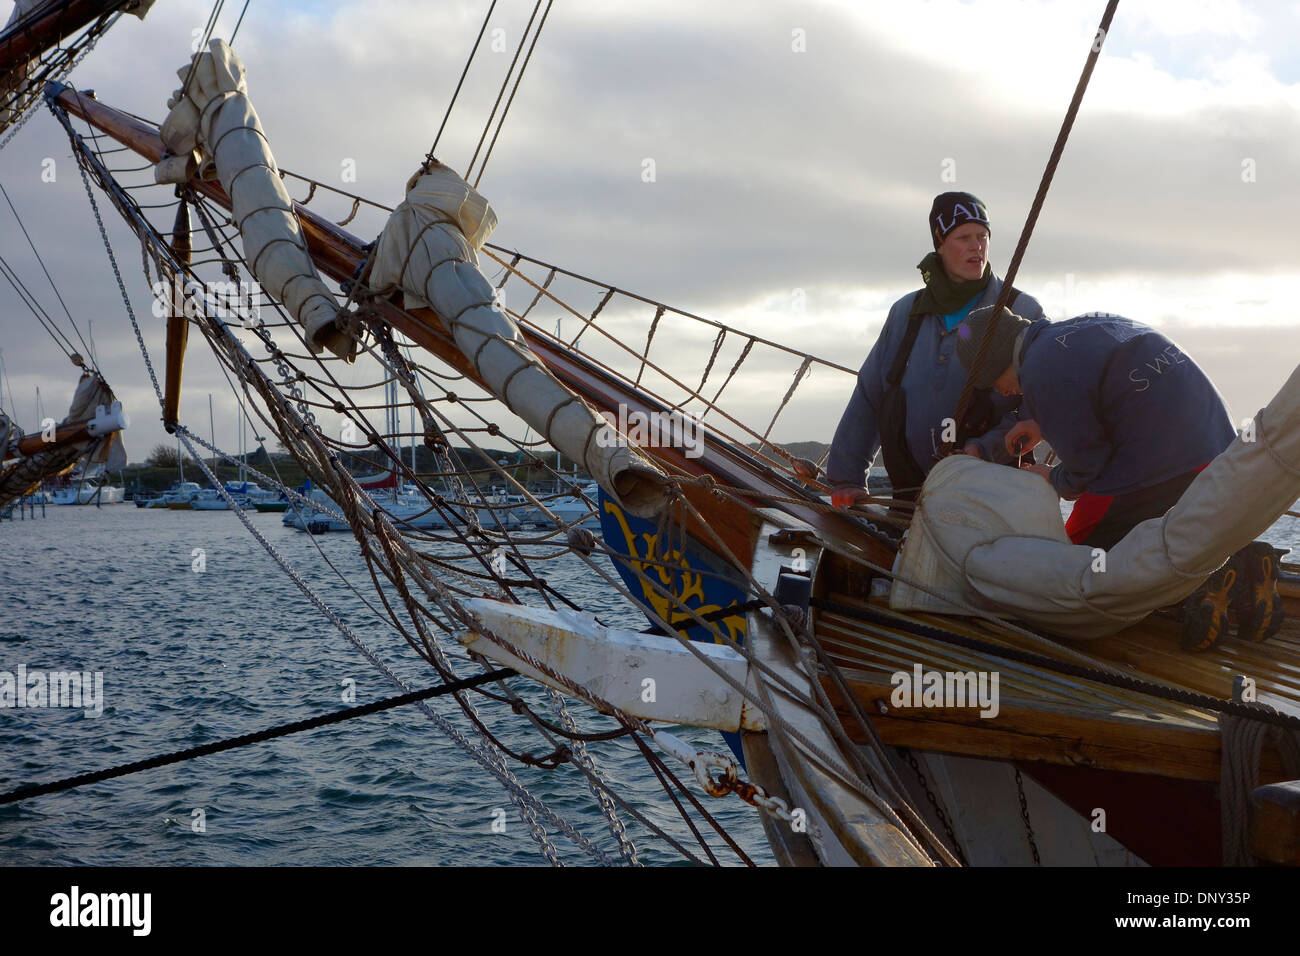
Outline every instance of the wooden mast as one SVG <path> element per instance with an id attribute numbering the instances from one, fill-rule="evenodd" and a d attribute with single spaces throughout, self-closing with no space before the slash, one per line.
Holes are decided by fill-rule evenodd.
<path id="1" fill-rule="evenodd" d="M 167 320 L 163 422 L 169 434 L 174 433 L 178 418 L 183 366 L 188 337 L 188 321 L 185 311 L 185 273 L 177 271 L 172 276 L 171 310 Z M 179 263 L 189 266 L 192 254 L 191 225 L 187 200 L 182 198 L 178 207 L 172 232 L 171 251 Z"/>

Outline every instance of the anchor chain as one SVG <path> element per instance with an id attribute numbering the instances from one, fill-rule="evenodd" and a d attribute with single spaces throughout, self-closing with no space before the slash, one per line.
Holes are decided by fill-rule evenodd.
<path id="1" fill-rule="evenodd" d="M 1016 767 L 1015 774 L 1015 779 L 1018 791 L 1020 810 L 1022 820 L 1035 865 L 1041 865 L 1041 861 L 1029 815 L 1026 794 L 1020 769 Z"/>

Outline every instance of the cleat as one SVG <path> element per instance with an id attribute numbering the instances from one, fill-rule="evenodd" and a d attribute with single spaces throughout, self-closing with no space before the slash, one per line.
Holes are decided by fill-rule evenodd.
<path id="1" fill-rule="evenodd" d="M 1238 622 L 1237 638 L 1252 643 L 1262 643 L 1277 633 L 1283 623 L 1284 613 L 1282 601 L 1277 589 L 1279 551 L 1265 542 L 1256 541 L 1242 549 L 1234 558 L 1240 564 L 1242 571 L 1232 603 Z"/>
<path id="2" fill-rule="evenodd" d="M 1231 595 L 1240 577 L 1238 558 L 1235 556 L 1206 580 L 1204 584 L 1183 602 L 1182 649 L 1191 652 L 1203 652 L 1215 646 L 1228 631 L 1228 615 Z"/>

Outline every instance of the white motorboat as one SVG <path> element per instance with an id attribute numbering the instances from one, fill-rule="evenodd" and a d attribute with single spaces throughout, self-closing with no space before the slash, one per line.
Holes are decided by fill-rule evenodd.
<path id="1" fill-rule="evenodd" d="M 448 527 L 448 520 L 436 509 L 431 509 L 425 499 L 413 500 L 407 497 L 378 494 L 373 496 L 377 510 L 387 515 L 394 525 L 403 530 L 414 528 L 423 529 Z M 339 512 L 337 504 L 323 491 L 316 489 L 307 496 L 312 503 L 312 508 L 292 501 L 286 509 L 283 521 L 284 525 L 316 533 L 322 533 L 330 531 L 350 531 L 352 527 L 331 515 L 328 511 Z"/>
<path id="2" fill-rule="evenodd" d="M 547 515 L 547 511 L 568 524 L 589 525 L 599 524 L 599 489 L 596 482 L 590 481 L 574 489 L 574 493 L 553 498 L 538 496 L 546 511 L 536 508 L 521 515 L 526 522 L 542 526 L 549 526 L 553 520 Z"/>
<path id="3" fill-rule="evenodd" d="M 191 510 L 202 511 L 223 511 L 232 510 L 228 501 L 217 489 L 210 488 L 201 490 L 189 502 Z M 231 497 L 237 506 L 245 510 L 252 508 L 251 503 L 241 495 L 232 493 Z"/>
<path id="4" fill-rule="evenodd" d="M 197 483 L 184 481 L 175 484 L 165 491 L 161 497 L 150 502 L 145 508 L 165 508 L 175 510 L 188 509 L 191 501 L 202 489 Z"/>
<path id="5" fill-rule="evenodd" d="M 87 477 L 73 476 L 68 486 L 53 491 L 51 498 L 52 503 L 56 505 L 84 505 L 93 503 L 106 504 L 120 503 L 125 501 L 125 488 L 100 483 L 103 477 Z"/>

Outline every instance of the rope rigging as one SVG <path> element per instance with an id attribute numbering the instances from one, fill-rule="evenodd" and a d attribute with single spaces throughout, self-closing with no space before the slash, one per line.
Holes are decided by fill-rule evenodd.
<path id="1" fill-rule="evenodd" d="M 595 330 L 591 338 L 613 349 L 620 349 L 638 361 L 635 380 L 597 360 L 590 349 L 581 353 L 582 360 L 636 385 L 650 369 L 667 385 L 655 383 L 659 391 L 681 390 L 663 397 L 643 386 L 639 392 L 661 402 L 664 408 L 680 409 L 693 400 L 704 404 L 705 412 L 735 426 L 737 438 L 718 431 L 718 443 L 742 448 L 743 435 L 757 438 L 757 448 L 746 450 L 774 476 L 774 486 L 791 492 L 787 495 L 720 483 L 710 476 L 699 477 L 668 467 L 673 484 L 673 505 L 662 513 L 654 542 L 644 560 L 634 560 L 606 546 L 575 547 L 577 522 L 566 520 L 547 507 L 547 500 L 519 481 L 519 465 L 522 461 L 561 482 L 566 476 L 537 452 L 545 443 L 514 438 L 474 404 L 495 400 L 451 391 L 475 387 L 461 375 L 449 376 L 416 363 L 402 338 L 366 307 L 376 294 L 359 279 L 347 286 L 346 318 L 358 346 L 358 357 L 375 361 L 382 380 L 345 385 L 338 380 L 336 358 L 312 354 L 299 330 L 277 303 L 263 295 L 261 302 L 281 318 L 277 321 L 241 328 L 219 315 L 201 314 L 195 320 L 234 391 L 233 374 L 256 416 L 281 437 L 293 457 L 328 495 L 333 505 L 321 508 L 351 527 L 383 610 L 365 602 L 368 609 L 401 635 L 414 652 L 434 668 L 446 687 L 456 686 L 452 696 L 482 742 L 476 745 L 463 736 L 457 743 L 474 753 L 510 792 L 548 862 L 558 861 L 537 817 L 555 822 L 506 770 L 505 759 L 553 770 L 562 765 L 574 766 L 587 781 L 626 863 L 637 863 L 636 853 L 615 813 L 614 802 L 628 809 L 600 779 L 582 746 L 585 740 L 632 738 L 710 862 L 719 862 L 685 807 L 675 796 L 674 786 L 695 801 L 643 739 L 657 734 L 644 720 L 627 713 L 484 628 L 459 599 L 482 594 L 486 585 L 494 596 L 522 604 L 524 594 L 533 594 L 547 607 L 576 606 L 532 570 L 535 562 L 573 554 L 610 585 L 610 590 L 635 603 L 642 603 L 627 584 L 591 558 L 608 558 L 621 564 L 645 590 L 667 601 L 666 615 L 651 607 L 646 613 L 666 635 L 672 636 L 769 719 L 771 738 L 811 756 L 816 763 L 869 803 L 930 858 L 946 864 L 962 863 L 962 850 L 941 814 L 951 847 L 937 837 L 914 810 L 870 719 L 849 693 L 851 716 L 870 743 L 865 753 L 852 743 L 814 668 L 808 690 L 793 686 L 743 644 L 734 640 L 715 614 L 700 614 L 683 600 L 687 525 L 705 529 L 701 539 L 736 569 L 753 601 L 724 610 L 742 614 L 738 609 L 769 615 L 776 630 L 796 653 L 810 648 L 829 680 L 844 689 L 844 675 L 804 620 L 782 607 L 682 492 L 694 486 L 725 499 L 755 518 L 764 504 L 781 503 L 835 514 L 814 492 L 825 487 L 798 470 L 796 458 L 769 440 L 782 412 L 815 368 L 832 368 L 853 375 L 851 370 L 656 303 L 644 348 L 639 353 L 610 327 L 618 318 L 607 313 L 597 322 L 611 300 L 618 303 L 610 313 L 638 297 L 551 266 L 545 280 L 539 283 L 527 274 L 524 267 L 542 265 L 536 260 L 523 260 L 517 252 L 509 262 L 485 248 L 484 252 L 503 266 L 502 288 L 514 279 L 536 291 L 524 311 L 505 311 L 540 337 L 544 320 L 528 318 L 538 303 L 554 304 L 583 321 L 569 346 L 577 355 L 576 341 L 589 329 Z M 149 187 L 118 184 L 115 177 L 130 169 L 107 170 L 95 135 L 86 140 L 74 134 L 66 117 L 55 108 L 71 137 L 94 213 L 107 246 L 107 237 L 88 180 L 92 176 L 141 238 L 144 272 L 174 270 L 196 278 L 199 267 L 219 267 L 230 279 L 249 270 L 227 214 L 192 192 L 187 197 L 197 211 L 211 245 L 203 252 L 212 256 L 185 267 L 172 260 L 161 234 L 151 226 L 143 210 L 168 208 L 168 203 L 149 205 L 137 203 L 131 190 Z M 499 694 L 479 687 L 461 687 L 457 669 L 468 662 L 451 656 L 443 640 L 461 627 L 478 629 L 488 640 L 524 660 L 561 686 L 566 694 L 613 718 L 619 729 L 595 735 L 578 731 L 557 692 L 547 687 L 546 696 L 557 713 L 558 724 L 546 720 L 503 684 Z M 761 434 L 716 404 L 757 346 L 762 350 L 769 346 L 802 359 L 777 407 Z M 650 362 L 648 352 L 661 321 L 696 320 L 716 327 L 712 348 L 697 388 L 683 384 L 694 376 L 676 375 Z M 374 495 L 363 490 L 343 462 L 365 461 L 391 469 L 428 505 L 421 514 L 439 513 L 446 521 L 446 531 L 415 528 L 410 517 L 399 518 Z M 540 759 L 525 749 L 509 747 L 497 737 L 474 701 L 508 706 L 517 714 L 524 714 L 551 749 Z M 753 690 L 740 684 L 709 661 L 681 631 L 691 621 L 745 658 L 753 672 L 762 676 Z M 515 507 L 491 500 L 477 479 L 488 474 L 546 517 L 547 533 L 531 540 L 512 532 L 503 518 Z M 1031 233 L 1100 45 L 1090 57 L 1011 265 L 1003 290 L 1009 289 Z M 773 687 L 791 695 L 819 717 L 840 752 L 830 752 L 780 718 L 771 696 Z M 590 313 L 577 311 L 550 288 L 557 276 L 591 285 L 601 300 Z M 370 426 L 368 412 L 406 408 L 419 413 L 423 431 L 401 432 L 400 418 L 380 430 Z M 710 401 L 702 394 L 725 343 L 740 352 L 727 376 Z M 469 167 L 472 171 L 540 7 L 538 0 Z M 334 412 L 358 429 L 358 442 L 331 437 L 317 419 L 317 412 Z M 435 470 L 418 472 L 414 448 L 408 464 L 393 443 L 423 437 Z M 484 434 L 506 442 L 519 454 L 515 465 L 507 465 L 475 438 Z M 498 135 L 551 7 L 548 3 L 496 128 Z M 409 400 L 401 403 L 386 396 L 381 403 L 366 403 L 365 394 L 393 383 L 406 392 Z M 906 517 L 871 514 L 871 523 L 861 519 L 877 539 L 894 543 L 894 538 L 875 526 L 875 521 L 906 526 Z M 485 461 L 481 468 L 466 467 L 466 457 L 453 453 L 448 435 L 466 442 L 469 454 Z M 161 395 L 135 314 L 129 315 L 160 401 Z M 982 617 L 1046 645 L 1052 642 L 984 612 Z M 1153 682 L 1139 682 L 1127 688 L 1161 697 L 1168 690 Z M 196 443 L 216 450 L 180 425 L 177 432 L 192 454 Z M 1062 668 L 1070 664 L 1046 655 L 1031 655 L 1036 666 Z M 979 649 L 1013 660 L 1016 650 L 985 642 Z M 303 591 L 342 631 L 345 627 L 308 588 Z M 592 856 L 602 855 L 593 845 L 565 830 L 566 836 Z M 935 628 L 922 636 L 952 643 L 953 632 Z M 880 576 L 897 577 L 854 554 L 847 559 L 867 566 Z M 1098 667 L 1088 679 L 1113 683 L 1116 674 Z M 563 546 L 549 556 L 529 552 L 531 545 Z M 1202 695 L 1178 701 L 1196 707 L 1215 700 Z M 515 574 L 510 574 L 492 558 L 495 553 L 505 554 Z M 254 358 L 244 342 L 263 345 L 268 355 Z M 276 553 L 241 514 L 241 520 L 274 557 Z M 494 134 L 477 173 L 480 179 L 497 138 Z M 352 197 L 347 223 L 363 205 L 361 197 Z M 881 771 L 868 765 L 867 753 L 883 756 Z M 1112 0 L 1103 19 L 1102 33 L 1108 28 L 1117 0 Z M 459 83 L 437 135 L 440 139 L 460 88 Z M 1054 650 L 1077 661 L 1087 657 L 1054 645 Z M 303 205 L 314 199 L 317 183 L 298 176 L 311 186 Z M 474 655 L 468 663 L 483 668 L 491 666 L 485 658 Z M 1263 720 L 1262 710 L 1247 707 L 1243 715 Z M 475 51 L 493 12 L 490 7 L 474 47 Z M 199 458 L 207 477 L 218 485 L 214 472 Z M 660 832 L 687 858 L 694 859 L 686 849 Z M 989 340 L 986 335 L 975 367 L 983 360 Z M 219 2 L 209 22 L 209 33 L 219 13 Z M 463 523 L 451 519 L 467 506 Z M 736 855 L 748 862 L 742 849 L 733 845 Z M 113 269 L 126 298 L 115 259 Z M 965 403 L 975 369 L 962 395 Z M 300 504 L 318 504 L 296 494 Z M 281 567 L 293 578 L 295 573 L 281 560 Z M 330 563 L 341 580 L 347 577 Z M 341 189 L 329 191 L 348 198 Z M 735 332 L 734 341 L 727 342 L 729 332 Z M 573 743 L 561 744 L 552 735 Z"/>
<path id="2" fill-rule="evenodd" d="M 433 142 L 425 158 L 426 166 L 435 161 L 435 153 L 460 92 L 496 6 L 497 0 L 492 0 L 471 50 L 449 102 Z"/>
<path id="3" fill-rule="evenodd" d="M 993 307 L 992 315 L 997 316 L 1009 305 L 1020 265 L 1061 157 L 1099 55 L 1110 28 L 1119 0 L 1108 0 L 1097 32 L 1042 176 L 1028 215 L 1010 262 L 998 297 Z M 996 322 L 990 322 L 984 331 L 953 415 L 957 422 L 965 421 L 973 399 L 979 372 L 986 364 L 997 326 Z M 944 446 L 944 454 L 953 453 L 956 442 L 947 442 Z"/>
<path id="4" fill-rule="evenodd" d="M 528 52 L 517 76 L 510 95 L 479 169 L 473 185 L 477 188 L 481 180 L 500 133 L 504 126 L 505 120 L 524 75 L 553 4 L 554 0 L 547 0 L 547 5 L 537 29 L 533 36 Z"/>
<path id="5" fill-rule="evenodd" d="M 297 721 L 219 741 L 45 783 L 28 785 L 0 794 L 0 805 L 31 799 L 39 796 L 62 792 L 91 784 L 255 744 L 369 715 L 416 702 L 428 700 L 514 675 L 514 671 L 504 668 L 450 684 L 445 684 L 320 716 Z"/>
<path id="6" fill-rule="evenodd" d="M 778 717 L 774 722 L 774 731 L 788 734 L 792 741 L 797 739 L 804 747 L 814 753 L 820 761 L 862 794 L 865 799 L 876 801 L 875 788 L 876 784 L 869 788 L 862 788 L 856 782 L 865 769 L 861 766 L 852 771 L 841 765 L 839 761 L 822 751 L 791 728 L 781 727 L 781 722 Z M 422 628 L 425 613 L 408 590 L 403 586 L 399 588 L 403 601 L 407 606 L 408 613 L 416 628 L 416 635 L 404 634 L 413 647 L 426 652 L 421 655 L 428 659 L 436 657 L 432 643 Z M 403 562 L 394 547 L 397 539 L 390 535 L 384 534 L 378 534 L 376 538 L 383 552 L 387 567 L 395 569 L 392 574 L 384 574 L 396 586 L 399 580 L 395 568 Z M 369 529 L 369 524 L 360 511 L 348 507 L 349 503 L 356 499 L 349 499 L 341 502 L 348 511 L 347 517 L 350 523 L 356 528 Z M 437 605 L 444 611 L 451 610 L 450 606 L 446 605 L 437 592 L 429 587 L 427 582 L 417 577 L 416 582 L 425 590 L 426 596 L 434 600 Z M 823 700 L 817 703 L 817 708 L 822 710 L 829 726 L 835 728 L 837 724 L 827 702 Z M 367 545 L 368 535 L 366 530 L 358 530 L 358 538 L 369 563 L 374 550 Z M 887 817 L 891 817 L 896 821 L 901 831 L 906 832 L 907 825 L 896 816 L 888 804 L 879 804 L 879 808 Z M 302 399 L 302 393 L 297 388 L 298 377 L 285 375 L 285 384 L 289 386 L 292 394 L 298 399 Z M 927 837 L 927 841 L 934 849 L 939 858 L 951 861 L 951 857 L 946 855 L 946 850 L 932 837 Z M 277 432 L 286 435 L 286 441 L 292 449 L 293 445 L 288 440 L 287 436 L 293 433 L 295 429 L 290 428 L 286 430 L 284 420 L 276 423 L 279 427 L 273 426 Z M 906 808 L 906 801 L 899 796 L 899 791 L 890 787 L 894 794 L 889 799 L 889 803 Z M 315 438 L 315 440 L 324 441 L 323 437 L 316 431 L 310 430 L 302 434 L 304 438 Z M 302 460 L 308 461 L 315 456 L 305 448 L 299 448 L 299 452 Z M 909 823 L 924 834 L 924 826 L 914 815 L 909 813 L 913 818 Z M 576 695 L 583 699 L 592 700 L 589 695 L 584 695 L 579 688 L 570 688 Z M 381 587 L 379 592 L 387 610 L 392 614 L 392 607 L 387 601 Z M 764 593 L 765 597 L 770 601 L 770 596 L 757 587 L 757 583 L 750 578 L 748 583 L 760 593 Z M 675 634 L 670 625 L 661 618 L 659 622 L 666 628 L 667 632 Z M 759 704 L 770 713 L 770 701 L 760 700 Z M 386 523 L 377 515 L 376 528 L 382 530 L 382 525 Z M 761 671 L 763 667 L 762 662 L 753 661 L 751 656 L 751 663 Z M 507 481 L 512 481 L 513 476 L 503 470 L 502 475 Z M 470 549 L 481 562 L 483 557 L 482 552 Z M 622 593 L 626 593 L 620 582 L 612 582 Z M 300 402 L 300 410 L 307 414 L 311 414 Z M 453 422 L 447 421 L 445 425 L 455 430 Z M 409 381 L 409 377 L 398 374 L 399 379 Z M 794 640 L 793 633 L 786 627 L 790 639 Z M 394 364 L 391 356 L 389 356 L 389 367 L 392 368 Z M 328 481 L 328 477 L 322 473 L 318 472 L 319 476 Z M 817 691 L 824 699 L 824 694 L 818 686 Z M 269 409 L 274 413 L 275 405 L 268 405 Z M 263 330 L 254 330 L 263 335 L 268 334 Z M 687 613 L 694 613 L 689 607 L 685 609 Z M 655 582 L 645 579 L 653 587 Z M 773 610 L 776 614 L 780 610 L 773 606 Z M 628 720 L 625 715 L 619 715 L 621 719 Z M 377 354 L 371 352 L 378 359 L 382 357 Z M 760 697 L 764 696 L 766 692 L 765 687 Z M 680 528 L 682 523 L 679 521 L 676 526 Z M 846 752 L 854 753 L 851 747 Z M 332 379 L 327 370 L 326 377 Z M 418 483 L 419 476 L 413 476 Z M 841 741 L 845 742 L 841 731 Z M 687 640 L 679 636 L 680 641 Z M 745 652 L 745 648 L 740 648 L 741 652 Z M 752 341 L 748 344 L 752 349 Z M 628 721 L 635 725 L 636 721 Z M 603 575 L 608 579 L 608 573 Z M 374 566 L 372 561 L 372 575 Z M 320 364 L 325 368 L 324 362 Z M 649 729 L 642 727 L 643 731 Z M 693 654 L 695 649 L 691 647 Z M 855 758 L 854 762 L 859 763 Z"/>
<path id="7" fill-rule="evenodd" d="M 4 185 L 0 182 L 0 191 L 10 209 L 12 214 L 65 314 L 82 347 L 83 354 L 94 364 L 93 352 L 83 336 L 77 323 L 66 303 L 46 264 Z M 5 276 L 39 320 L 43 314 L 42 324 L 49 330 L 52 323 L 48 313 L 39 304 L 6 262 L 0 256 L 0 267 L 4 272 Z M 66 335 L 62 335 L 62 341 L 71 347 L 71 343 Z M 51 335 L 55 336 L 56 344 L 61 344 L 58 337 L 51 329 Z"/>
<path id="8" fill-rule="evenodd" d="M 155 259 L 160 259 L 166 255 L 166 247 L 157 232 L 148 227 L 137 213 L 132 214 L 125 192 L 121 190 L 114 190 L 111 185 L 105 182 L 108 177 L 95 170 L 95 178 L 105 185 L 109 195 L 127 217 L 129 221 L 134 221 L 145 242 L 145 257 L 146 269 L 148 273 L 148 261 L 151 250 Z M 380 516 L 376 523 L 377 539 L 382 547 L 386 552 L 386 556 L 390 564 L 396 559 L 401 557 L 394 552 L 391 546 L 395 540 L 400 540 L 389 532 L 384 532 L 383 528 L 386 523 Z M 411 611 L 412 622 L 417 625 L 418 640 L 427 645 L 428 641 L 427 636 L 422 633 L 422 620 L 428 617 L 428 612 L 418 607 Z M 246 378 L 255 372 L 255 368 L 247 360 L 246 353 L 239 352 L 244 356 L 244 363 L 236 366 L 236 370 L 240 372 L 241 378 Z M 213 339 L 218 338 L 222 335 L 229 336 L 231 328 L 224 323 L 217 321 L 212 324 Z M 177 431 L 188 447 L 191 443 L 193 436 L 189 435 L 188 431 L 182 428 Z M 286 435 L 285 421 L 277 421 L 275 430 L 282 435 Z M 315 433 L 308 422 L 308 430 L 300 433 L 303 437 L 312 437 Z M 268 407 L 274 418 L 278 403 L 271 402 Z M 370 535 L 361 532 L 359 539 L 364 545 Z M 417 579 L 415 580 L 429 592 L 428 582 Z M 286 383 L 299 381 L 297 376 L 289 376 Z M 85 156 L 89 162 L 90 158 L 82 147 L 79 151 L 79 155 Z M 259 328 L 250 331 L 262 334 L 267 334 L 264 329 Z M 252 380 L 257 385 L 260 380 L 254 373 Z M 426 596 L 437 599 L 437 593 L 427 593 Z M 297 429 L 289 428 L 288 434 L 297 434 Z M 293 442 L 286 437 L 289 447 L 293 448 Z M 356 520 L 361 520 L 361 514 L 352 516 Z M 122 208 L 122 203 L 128 203 L 127 208 Z M 206 472 L 206 463 L 200 462 Z M 197 457 L 196 453 L 191 449 L 192 456 Z M 385 597 L 381 588 L 380 597 Z M 93 163 L 88 162 L 88 164 L 94 168 Z M 150 365 L 150 372 L 152 377 L 152 366 Z M 78 142 L 74 139 L 74 145 Z M 170 266 L 175 267 L 174 262 Z M 137 328 L 137 338 L 139 333 Z M 410 597 L 409 592 L 406 597 Z"/>

